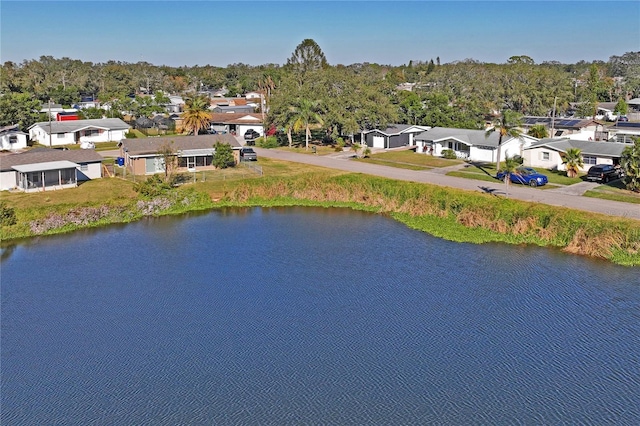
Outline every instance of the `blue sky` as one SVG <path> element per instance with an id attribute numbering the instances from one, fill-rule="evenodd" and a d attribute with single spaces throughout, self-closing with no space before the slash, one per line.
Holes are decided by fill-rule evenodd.
<path id="1" fill-rule="evenodd" d="M 364 62 L 398 65 L 414 60 L 441 59 L 442 63 L 470 58 L 485 62 L 504 63 L 512 55 L 529 55 L 537 63 L 554 60 L 572 64 L 580 60 L 607 60 L 611 56 L 640 50 L 640 2 L 635 0 L 561 1 L 232 1 L 15 1 L 2 0 L 0 4 L 0 62 L 20 62 L 46 55 L 96 62 L 111 60 L 130 62 L 146 61 L 156 65 L 209 65 L 224 66 L 234 63 L 257 65 L 270 63 L 284 64 L 297 45 L 305 38 L 315 39 L 332 65 Z"/>

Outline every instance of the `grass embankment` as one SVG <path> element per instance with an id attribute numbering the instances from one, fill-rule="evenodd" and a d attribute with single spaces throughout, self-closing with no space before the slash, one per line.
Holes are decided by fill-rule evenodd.
<path id="1" fill-rule="evenodd" d="M 335 171 L 297 165 L 265 159 L 261 161 L 267 176 L 262 178 L 209 181 L 186 185 L 150 199 L 142 199 L 134 190 L 134 185 L 116 178 L 84 183 L 78 189 L 36 194 L 9 194 L 2 199 L 17 212 L 18 224 L 2 228 L 2 239 L 34 236 L 41 228 L 33 225 L 45 222 L 49 217 L 75 212 L 76 222 L 46 229 L 43 234 L 65 232 L 84 227 L 136 220 L 147 215 L 161 215 L 213 208 L 259 206 L 269 207 L 298 206 L 345 207 L 388 215 L 413 228 L 453 241 L 480 243 L 497 242 L 558 247 L 566 252 L 602 258 L 624 265 L 640 265 L 640 222 L 497 197 L 491 195 Z M 95 221 L 81 222 L 87 216 Z M 63 222 L 52 220 L 53 225 Z"/>

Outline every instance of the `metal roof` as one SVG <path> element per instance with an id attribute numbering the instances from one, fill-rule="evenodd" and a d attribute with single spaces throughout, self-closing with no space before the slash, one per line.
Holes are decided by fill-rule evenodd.
<path id="1" fill-rule="evenodd" d="M 630 145 L 616 142 L 594 141 L 589 141 L 566 139 L 544 139 L 532 145 L 524 150 L 544 147 L 558 151 L 565 152 L 569 149 L 574 148 L 580 149 L 581 153 L 584 155 L 595 155 L 613 157 L 620 157 L 624 149 Z"/>
<path id="2" fill-rule="evenodd" d="M 79 165 L 75 163 L 68 161 L 65 160 L 61 161 L 57 161 L 41 163 L 33 163 L 31 164 L 17 165 L 12 168 L 17 171 L 22 173 L 44 171 L 64 169 L 70 169 L 79 167 Z"/>
<path id="3" fill-rule="evenodd" d="M 166 145 L 170 146 L 174 152 L 191 150 L 212 149 L 216 142 L 227 143 L 234 149 L 239 149 L 241 146 L 234 136 L 227 134 L 216 134 L 212 135 L 157 137 L 142 138 L 136 139 L 124 139 L 120 143 L 124 151 L 130 156 L 139 156 L 151 154 L 157 155 L 159 149 Z"/>
<path id="4" fill-rule="evenodd" d="M 97 163 L 101 162 L 103 157 L 94 150 L 89 149 L 69 150 L 65 150 L 46 148 L 37 148 L 22 153 L 18 153 L 0 156 L 0 171 L 11 170 L 16 166 L 29 164 L 44 163 L 60 161 L 68 161 L 80 164 Z"/>
<path id="5" fill-rule="evenodd" d="M 216 152 L 214 148 L 208 148 L 206 149 L 194 149 L 180 150 L 177 152 L 177 156 L 180 157 L 201 156 L 205 156 L 212 155 Z"/>
<path id="6" fill-rule="evenodd" d="M 104 119 L 98 119 L 78 120 L 62 121 L 42 122 L 38 122 L 29 127 L 30 130 L 35 127 L 39 127 L 48 134 L 51 133 L 69 133 L 78 131 L 84 129 L 124 130 L 130 128 L 130 126 L 122 120 L 118 118 L 108 118 Z"/>
<path id="7" fill-rule="evenodd" d="M 497 147 L 499 138 L 499 132 L 495 131 L 488 134 L 483 130 L 449 128 L 435 127 L 414 137 L 415 140 L 422 141 L 438 142 L 448 140 L 456 140 L 464 143 L 468 145 L 475 145 Z M 514 138 L 510 137 L 506 137 L 502 142 L 503 144 Z"/>

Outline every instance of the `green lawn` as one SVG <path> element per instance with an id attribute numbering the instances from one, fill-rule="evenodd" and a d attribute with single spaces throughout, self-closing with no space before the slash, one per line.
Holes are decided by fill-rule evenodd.
<path id="1" fill-rule="evenodd" d="M 586 192 L 584 196 L 595 198 L 599 198 L 613 201 L 617 201 L 629 203 L 640 204 L 640 193 L 636 193 L 625 189 L 622 180 L 618 180 L 607 184 L 601 185 L 593 189 Z"/>
<path id="2" fill-rule="evenodd" d="M 418 154 L 411 150 L 406 150 L 402 151 L 388 151 L 371 155 L 367 158 L 357 160 L 377 164 L 382 164 L 395 167 L 404 168 L 408 165 L 413 166 L 418 166 L 417 170 L 421 170 L 431 168 L 452 166 L 458 164 L 462 164 L 463 160 L 451 160 L 424 154 Z"/>
<path id="3" fill-rule="evenodd" d="M 480 180 L 491 181 L 495 181 L 496 169 L 495 164 L 483 163 L 471 163 L 462 171 L 456 171 L 448 173 L 447 175 Z M 581 175 L 575 178 L 570 178 L 565 175 L 564 172 L 547 170 L 545 169 L 538 169 L 539 172 L 547 176 L 551 187 L 540 187 L 543 188 L 552 188 L 561 185 L 571 185 L 577 183 L 582 182 Z"/>

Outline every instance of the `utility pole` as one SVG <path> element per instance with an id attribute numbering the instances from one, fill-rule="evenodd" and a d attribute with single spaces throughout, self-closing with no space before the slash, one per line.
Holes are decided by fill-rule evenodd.
<path id="1" fill-rule="evenodd" d="M 49 125 L 49 141 L 50 149 L 52 146 L 52 126 L 51 107 L 51 99 L 49 99 L 48 103 L 48 107 Z"/>
<path id="2" fill-rule="evenodd" d="M 553 138 L 555 133 L 554 128 L 555 122 L 556 104 L 557 100 L 557 96 L 555 97 L 554 98 L 554 104 L 552 113 L 551 128 L 551 138 Z"/>

